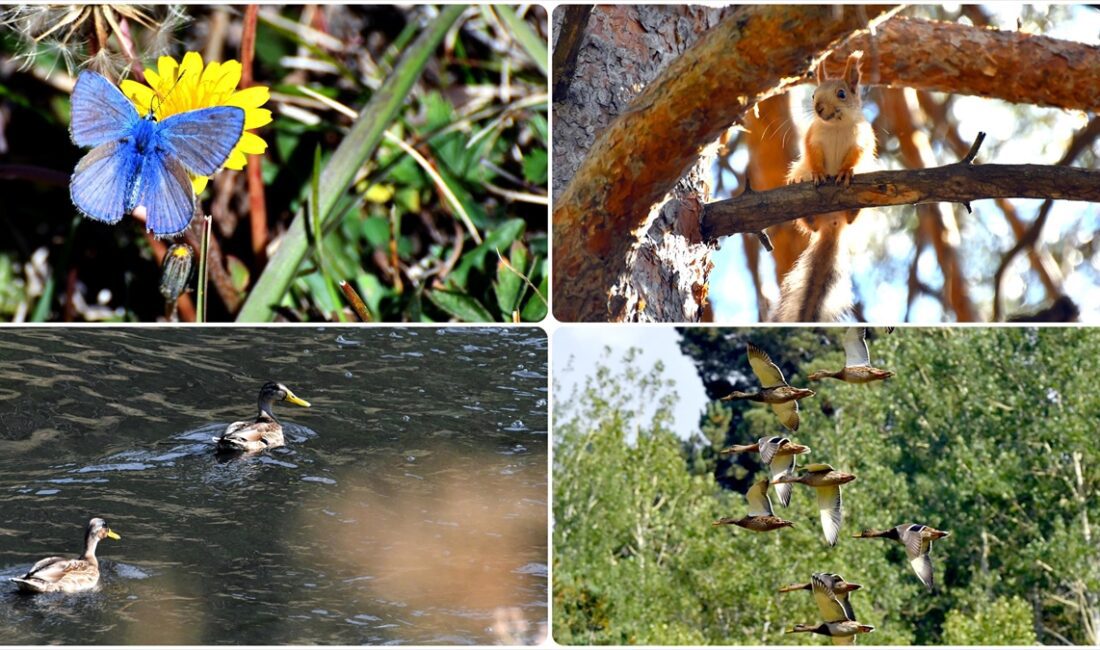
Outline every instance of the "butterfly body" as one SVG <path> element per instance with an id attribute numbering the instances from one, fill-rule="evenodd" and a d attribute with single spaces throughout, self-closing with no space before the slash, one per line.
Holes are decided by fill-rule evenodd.
<path id="1" fill-rule="evenodd" d="M 79 77 L 72 95 L 71 135 L 74 143 L 93 149 L 78 162 L 70 183 L 71 198 L 81 213 L 93 219 L 114 224 L 127 214 L 144 215 L 148 231 L 159 237 L 176 235 L 185 229 L 193 216 L 196 201 L 190 177 L 211 175 L 223 165 L 243 132 L 244 110 L 233 106 L 220 106 L 189 111 L 157 121 L 152 113 L 142 118 L 129 100 L 107 79 L 93 72 L 85 71 Z"/>

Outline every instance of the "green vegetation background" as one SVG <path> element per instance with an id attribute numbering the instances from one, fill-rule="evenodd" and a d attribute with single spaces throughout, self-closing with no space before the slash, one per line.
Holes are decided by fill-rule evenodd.
<path id="1" fill-rule="evenodd" d="M 812 571 L 830 571 L 865 586 L 851 597 L 858 620 L 877 627 L 865 644 L 1096 644 L 1100 607 L 1100 505 L 1095 494 L 1100 477 L 1100 397 L 1095 388 L 1100 372 L 1100 332 L 1091 329 L 994 329 L 902 329 L 871 341 L 872 361 L 898 374 L 884 383 L 858 386 L 828 380 L 814 385 L 818 396 L 803 401 L 803 421 L 793 439 L 812 448 L 799 462 L 825 462 L 859 477 L 844 487 L 844 522 L 837 547 L 825 546 L 811 490 L 796 484 L 790 508 L 775 510 L 797 526 L 764 534 L 710 524 L 716 517 L 745 514 L 744 491 L 762 472 L 757 454 L 718 457 L 720 447 L 784 432 L 767 406 L 713 401 L 733 388 L 752 387 L 743 343 L 751 339 L 780 365 L 793 385 L 805 386 L 809 371 L 842 367 L 841 329 L 680 330 L 682 351 L 694 361 L 711 401 L 692 434 L 672 431 L 671 408 L 678 398 L 660 363 L 643 369 L 632 351 L 617 359 L 607 353 L 582 390 L 555 399 L 554 507 L 554 637 L 561 644 L 749 644 L 830 643 L 828 637 L 784 634 L 794 623 L 816 623 L 820 619 L 809 592 L 778 594 L 777 587 L 808 580 Z M 851 538 L 863 528 L 884 528 L 913 521 L 952 531 L 932 549 L 937 591 L 929 594 L 911 571 L 900 543 Z"/>

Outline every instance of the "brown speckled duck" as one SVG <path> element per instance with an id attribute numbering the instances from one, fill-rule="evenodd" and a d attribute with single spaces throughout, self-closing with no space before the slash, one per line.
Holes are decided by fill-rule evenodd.
<path id="1" fill-rule="evenodd" d="M 810 452 L 809 447 L 791 442 L 788 438 L 780 436 L 761 437 L 756 443 L 747 445 L 732 445 L 721 450 L 721 454 L 732 454 L 754 452 L 759 452 L 763 463 L 769 466 L 771 482 L 775 485 L 777 495 L 781 504 L 786 507 L 790 504 L 791 486 L 785 483 L 774 484 L 777 478 L 793 471 L 795 466 L 795 455 Z"/>
<path id="2" fill-rule="evenodd" d="M 822 527 L 825 539 L 830 546 L 835 546 L 842 522 L 842 502 L 840 486 L 856 479 L 856 475 L 838 471 L 826 464 L 816 463 L 805 466 L 801 474 L 783 476 L 775 479 L 775 483 L 801 483 L 815 489 Z"/>
<path id="3" fill-rule="evenodd" d="M 924 585 L 930 590 L 934 588 L 933 569 L 929 554 L 932 546 L 933 541 L 950 535 L 949 531 L 941 531 L 925 525 L 913 523 L 907 523 L 885 530 L 868 529 L 854 535 L 857 538 L 871 538 L 875 537 L 892 539 L 904 544 L 912 568 Z"/>
<path id="4" fill-rule="evenodd" d="M 714 521 L 712 526 L 734 525 L 758 532 L 764 532 L 795 525 L 794 523 L 775 516 L 767 492 L 770 481 L 766 478 L 753 485 L 748 491 L 746 495 L 749 507 L 747 516 L 739 518 L 724 518 Z"/>
<path id="5" fill-rule="evenodd" d="M 791 630 L 787 631 L 788 634 L 803 632 L 814 633 L 832 637 L 834 645 L 853 645 L 857 634 L 872 632 L 876 628 L 872 626 L 849 620 L 832 622 L 824 622 L 817 625 L 796 624 Z"/>
<path id="6" fill-rule="evenodd" d="M 801 590 L 811 591 L 823 619 L 827 622 L 846 620 L 855 621 L 856 617 L 848 596 L 850 592 L 861 589 L 861 585 L 845 581 L 841 576 L 831 573 L 813 573 L 809 583 L 793 584 L 779 589 L 780 594 Z"/>
<path id="7" fill-rule="evenodd" d="M 843 341 L 846 358 L 845 367 L 838 371 L 818 371 L 809 375 L 808 379 L 813 382 L 826 378 L 832 378 L 851 383 L 860 384 L 883 380 L 893 376 L 895 372 L 879 369 L 871 366 L 868 346 L 866 342 L 866 335 L 867 329 L 862 327 L 847 329 Z"/>
<path id="8" fill-rule="evenodd" d="M 722 401 L 747 400 L 770 404 L 782 424 L 791 431 L 797 431 L 799 424 L 799 420 L 797 400 L 815 396 L 814 390 L 791 387 L 787 382 L 782 372 L 766 353 L 750 343 L 747 346 L 747 353 L 750 365 L 762 387 L 759 392 L 749 393 L 734 391 L 721 399 Z"/>
<path id="9" fill-rule="evenodd" d="M 258 414 L 255 419 L 235 422 L 229 425 L 221 437 L 213 439 L 219 452 L 257 452 L 282 446 L 285 442 L 281 423 L 275 417 L 272 410 L 274 402 L 282 401 L 308 408 L 310 403 L 298 397 L 287 387 L 281 383 L 267 382 L 261 388 L 258 400 Z"/>
<path id="10" fill-rule="evenodd" d="M 89 590 L 97 586 L 100 575 L 98 562 L 95 552 L 100 540 L 106 538 L 117 540 L 121 537 L 112 531 L 102 518 L 94 518 L 89 521 L 85 532 L 84 553 L 79 558 L 73 559 L 57 556 L 50 557 L 40 560 L 22 577 L 9 579 L 18 586 L 19 590 L 28 593 L 39 593 L 60 592 L 71 593 Z"/>

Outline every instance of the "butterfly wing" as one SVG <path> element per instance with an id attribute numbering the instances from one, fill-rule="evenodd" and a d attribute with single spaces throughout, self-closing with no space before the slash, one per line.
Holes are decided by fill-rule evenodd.
<path id="1" fill-rule="evenodd" d="M 71 136 L 74 143 L 83 147 L 95 147 L 108 142 L 120 140 L 130 134 L 140 118 L 134 106 L 115 85 L 99 74 L 89 71 L 84 71 L 79 76 L 71 96 Z"/>
<path id="2" fill-rule="evenodd" d="M 137 198 L 133 211 L 135 215 L 144 215 L 147 229 L 159 238 L 178 234 L 186 228 L 194 215 L 195 205 L 195 197 L 190 175 L 181 162 L 167 152 L 161 149 L 155 149 L 147 153 L 139 181 Z"/>
<path id="3" fill-rule="evenodd" d="M 174 115 L 159 123 L 158 128 L 161 141 L 171 154 L 188 170 L 196 175 L 205 176 L 213 174 L 224 164 L 243 133 L 245 114 L 239 107 L 221 106 L 190 111 Z"/>
<path id="4" fill-rule="evenodd" d="M 138 156 L 131 142 L 116 141 L 107 142 L 94 148 L 79 161 L 71 178 L 70 187 L 71 199 L 81 213 L 91 218 L 111 224 L 117 223 L 125 213 L 129 184 Z"/>

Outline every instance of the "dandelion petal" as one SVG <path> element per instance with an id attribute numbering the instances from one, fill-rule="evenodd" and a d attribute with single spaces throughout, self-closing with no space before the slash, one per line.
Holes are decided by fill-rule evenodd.
<path id="1" fill-rule="evenodd" d="M 267 144 L 265 140 L 254 134 L 249 132 L 244 132 L 241 137 L 237 145 L 237 149 L 247 154 L 261 154 L 265 152 L 267 148 Z"/>
<path id="2" fill-rule="evenodd" d="M 268 101 L 270 97 L 270 92 L 268 88 L 264 86 L 254 86 L 240 90 L 232 94 L 225 103 L 227 105 L 238 106 L 247 111 L 250 109 L 258 108 Z"/>
<path id="3" fill-rule="evenodd" d="M 272 115 L 270 110 L 257 108 L 246 109 L 245 129 L 255 129 L 266 125 L 272 122 Z"/>

